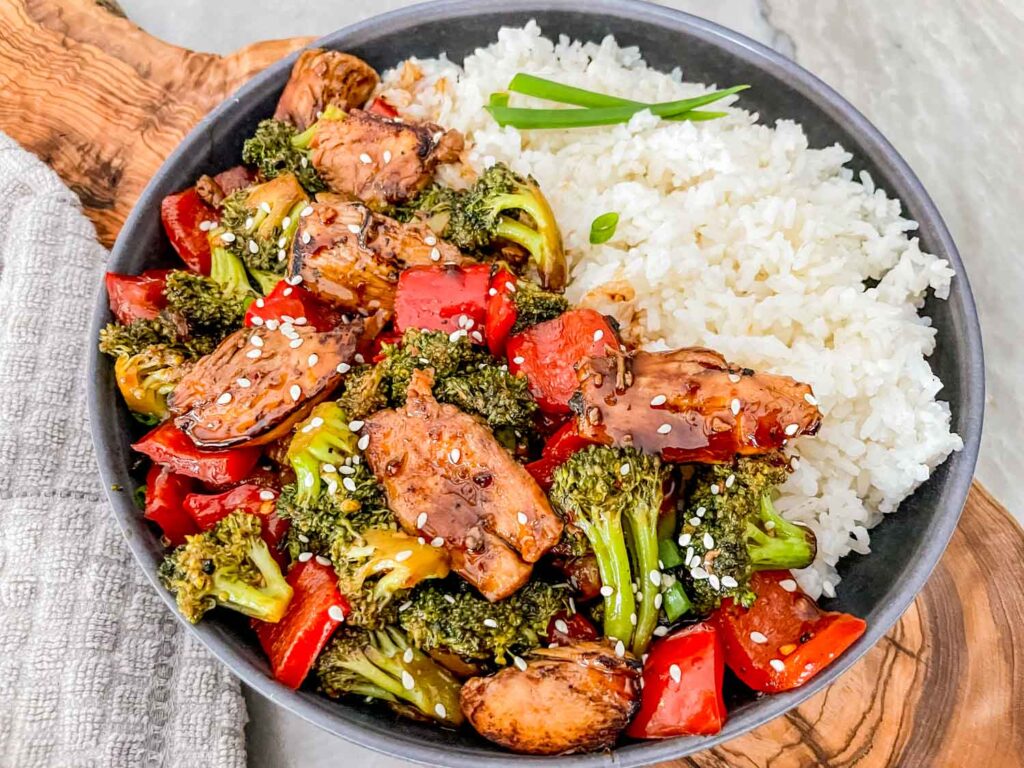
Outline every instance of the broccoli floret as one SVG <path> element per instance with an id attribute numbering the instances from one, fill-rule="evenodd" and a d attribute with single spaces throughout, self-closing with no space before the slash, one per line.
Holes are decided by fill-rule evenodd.
<path id="1" fill-rule="evenodd" d="M 115 361 L 115 379 L 129 409 L 137 419 L 146 424 L 152 425 L 164 420 L 169 415 L 166 398 L 184 373 L 186 357 L 180 350 L 161 344 L 147 347 L 140 352 L 132 355 L 122 355 Z"/>
<path id="2" fill-rule="evenodd" d="M 231 285 L 225 289 L 225 284 L 212 277 L 208 278 L 187 271 L 174 271 L 167 276 L 165 292 L 168 312 L 185 320 L 189 338 L 208 337 L 214 347 L 228 335 L 242 326 L 250 295 L 247 280 L 243 291 Z"/>
<path id="3" fill-rule="evenodd" d="M 731 597 L 745 605 L 750 605 L 756 596 L 749 588 L 750 576 L 757 570 L 804 568 L 811 564 L 816 554 L 816 540 L 811 530 L 785 520 L 775 512 L 772 501 L 776 487 L 784 482 L 788 473 L 786 461 L 779 453 L 762 457 L 740 458 L 733 464 L 700 466 L 695 473 L 681 524 L 679 544 L 684 550 L 684 563 L 677 573 L 685 585 L 697 612 L 703 614 L 713 611 L 725 597 Z"/>
<path id="4" fill-rule="evenodd" d="M 560 231 L 549 204 L 534 179 L 521 177 L 499 162 L 487 169 L 472 187 L 462 192 L 436 187 L 426 190 L 401 212 L 406 218 L 411 214 L 420 214 L 448 240 L 463 250 L 476 251 L 490 246 L 499 239 L 516 243 L 527 250 L 545 288 L 556 290 L 564 288 L 568 275 Z"/>
<path id="5" fill-rule="evenodd" d="M 170 319 L 165 316 L 158 316 L 157 318 L 136 320 L 128 324 L 109 322 L 99 333 L 99 351 L 117 358 L 128 357 L 144 353 L 148 349 L 155 346 L 171 347 L 184 350 L 188 346 L 181 343 L 178 330 Z M 194 358 L 213 350 L 211 346 L 208 350 L 203 342 L 197 346 L 193 345 L 187 349 L 188 357 Z"/>
<path id="6" fill-rule="evenodd" d="M 466 337 L 460 337 L 455 341 L 451 341 L 448 334 L 442 331 L 430 331 L 410 329 L 405 331 L 400 345 L 385 344 L 382 348 L 383 359 L 379 365 L 383 366 L 383 374 L 388 390 L 388 400 L 391 405 L 402 405 L 414 370 L 433 368 L 435 384 L 445 378 L 471 368 L 476 369 L 490 359 L 487 355 L 477 350 Z"/>
<path id="7" fill-rule="evenodd" d="M 458 727 L 464 720 L 459 701 L 460 685 L 453 675 L 411 644 L 396 627 L 374 632 L 345 627 L 338 631 L 318 659 L 316 669 L 323 692 L 333 697 L 351 694 L 378 699 L 388 703 L 398 713 L 420 719 L 425 717 L 452 727 Z"/>
<path id="8" fill-rule="evenodd" d="M 354 419 L 362 419 L 379 410 L 389 407 L 388 388 L 384 380 L 385 368 L 379 365 L 362 365 L 355 368 L 348 374 L 344 383 L 344 389 L 337 401 L 341 408 Z"/>
<path id="9" fill-rule="evenodd" d="M 610 590 L 604 597 L 604 634 L 630 645 L 637 656 L 645 651 L 657 622 L 661 574 L 658 558 L 657 527 L 667 470 L 659 459 L 633 449 L 590 446 L 574 455 L 556 470 L 550 496 L 557 512 L 584 532 L 595 554 L 604 590 Z"/>
<path id="10" fill-rule="evenodd" d="M 339 467 L 350 472 L 352 457 L 357 455 L 357 437 L 350 428 L 347 416 L 336 402 L 325 402 L 316 406 L 305 421 L 298 425 L 287 450 L 286 458 L 296 475 L 297 503 L 307 506 L 321 495 L 321 477 L 327 478 L 335 486 L 340 480 Z"/>
<path id="11" fill-rule="evenodd" d="M 508 371 L 493 364 L 481 365 L 476 369 L 442 378 L 434 387 L 435 395 L 439 401 L 452 404 L 464 411 L 483 417 L 492 429 L 507 428 L 524 431 L 530 427 L 538 407 L 530 394 L 526 378 L 513 376 Z"/>
<path id="12" fill-rule="evenodd" d="M 517 312 L 516 321 L 511 330 L 510 334 L 517 334 L 536 324 L 559 317 L 569 309 L 569 302 L 562 294 L 544 290 L 527 280 L 519 280 L 512 298 Z"/>
<path id="13" fill-rule="evenodd" d="M 167 589 L 175 594 L 179 609 L 190 622 L 197 623 L 206 612 L 219 605 L 267 622 L 276 623 L 282 618 L 292 597 L 292 589 L 284 578 L 261 535 L 261 521 L 259 516 L 238 511 L 226 516 L 210 531 L 187 537 L 186 542 L 167 555 L 159 569 L 160 579 Z"/>
<path id="14" fill-rule="evenodd" d="M 568 587 L 534 580 L 506 599 L 490 603 L 464 580 L 451 578 L 441 582 L 428 582 L 417 587 L 399 609 L 399 622 L 415 645 L 428 651 L 448 651 L 470 660 L 493 660 L 499 664 L 510 663 L 509 654 L 522 655 L 544 643 L 549 622 L 557 612 L 570 609 Z"/>
<path id="15" fill-rule="evenodd" d="M 272 180 L 237 191 L 221 202 L 221 226 L 235 237 L 223 246 L 242 260 L 247 269 L 260 285 L 263 293 L 268 293 L 285 274 L 287 255 L 299 223 L 300 213 L 308 204 L 307 196 L 293 173 L 283 173 Z"/>
<path id="16" fill-rule="evenodd" d="M 310 161 L 309 147 L 317 127 L 317 122 L 300 134 L 290 123 L 273 119 L 268 119 L 260 122 L 254 135 L 243 143 L 242 158 L 246 164 L 255 166 L 264 179 L 273 179 L 284 173 L 292 173 L 310 196 L 327 189 L 326 185 Z M 332 104 L 324 110 L 320 120 L 342 119 L 345 115 L 344 111 Z"/>
<path id="17" fill-rule="evenodd" d="M 407 591 L 426 579 L 439 579 L 447 576 L 450 569 L 446 552 L 406 533 L 389 528 L 373 528 L 362 532 L 353 540 L 337 536 L 330 550 L 330 557 L 339 576 L 339 589 L 349 600 L 352 610 L 346 620 L 351 625 L 372 629 L 378 629 L 397 620 L 396 606 Z"/>

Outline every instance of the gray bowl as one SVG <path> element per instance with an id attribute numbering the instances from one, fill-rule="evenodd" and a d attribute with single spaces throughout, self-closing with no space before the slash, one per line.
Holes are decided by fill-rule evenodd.
<path id="1" fill-rule="evenodd" d="M 938 343 L 930 364 L 945 384 L 942 396 L 951 404 L 953 427 L 964 439 L 964 449 L 947 460 L 922 487 L 872 533 L 872 555 L 847 558 L 839 568 L 843 579 L 837 598 L 823 602 L 826 608 L 844 610 L 868 619 L 867 633 L 835 663 L 801 689 L 769 697 L 736 694 L 725 728 L 716 736 L 621 744 L 613 753 L 557 758 L 560 765 L 638 766 L 681 757 L 738 736 L 782 714 L 833 682 L 884 635 L 914 599 L 945 549 L 967 497 L 977 455 L 982 424 L 984 386 L 981 341 L 976 310 L 962 262 L 937 209 L 909 167 L 877 129 L 840 96 L 808 72 L 760 44 L 702 19 L 634 0 L 505 0 L 501 3 L 443 0 L 393 12 L 352 26 L 323 38 L 318 45 L 350 51 L 382 70 L 411 55 L 429 57 L 444 51 L 455 61 L 493 40 L 499 27 L 537 20 L 546 33 L 596 40 L 613 33 L 622 44 L 639 45 L 650 64 L 665 71 L 680 65 L 687 79 L 710 83 L 751 83 L 741 102 L 770 124 L 780 117 L 802 122 L 813 147 L 839 142 L 854 154 L 853 169 L 868 169 L 879 186 L 902 201 L 909 216 L 919 222 L 923 248 L 948 260 L 957 273 L 948 301 L 930 300 L 925 309 L 938 331 Z M 553 759 L 516 756 L 502 751 L 468 731 L 454 733 L 398 719 L 377 707 L 331 701 L 308 688 L 294 692 L 274 681 L 261 651 L 244 622 L 216 614 L 190 630 L 246 684 L 292 712 L 345 739 L 379 751 L 434 765 L 466 766 L 539 764 Z M 271 114 L 294 57 L 268 68 L 205 118 L 175 151 L 145 189 L 114 247 L 110 270 L 131 273 L 174 261 L 159 224 L 160 198 L 193 183 L 198 174 L 215 172 L 237 163 L 242 143 L 260 119 Z M 134 426 L 117 393 L 110 360 L 94 352 L 89 363 L 92 433 L 104 484 L 133 488 L 140 482 L 129 445 Z M 113 512 L 143 570 L 176 614 L 172 598 L 157 584 L 156 571 L 162 552 L 157 533 L 144 521 L 126 492 L 109 492 Z M 94 335 L 110 318 L 105 291 L 99 289 L 92 324 Z"/>

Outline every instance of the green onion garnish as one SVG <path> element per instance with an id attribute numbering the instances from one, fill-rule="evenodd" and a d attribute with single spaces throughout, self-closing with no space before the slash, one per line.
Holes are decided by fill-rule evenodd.
<path id="1" fill-rule="evenodd" d="M 511 126 L 522 129 L 544 129 L 586 127 L 626 122 L 637 112 L 647 109 L 664 119 L 679 120 L 707 120 L 725 116 L 723 112 L 702 111 L 697 109 L 750 87 L 744 84 L 689 99 L 655 104 L 645 104 L 569 86 L 519 72 L 510 83 L 509 90 L 536 97 L 584 107 L 583 109 L 541 109 L 515 108 L 507 106 L 508 94 L 493 94 L 487 110 L 501 126 Z M 498 95 L 503 95 L 505 100 L 496 100 Z"/>
<path id="2" fill-rule="evenodd" d="M 597 217 L 592 221 L 589 238 L 591 244 L 599 244 L 607 242 L 615 233 L 619 219 L 619 214 L 616 212 L 608 212 Z"/>
<path id="3" fill-rule="evenodd" d="M 489 100 L 489 105 L 497 107 L 505 107 L 508 105 L 510 96 L 508 92 L 495 92 L 490 95 Z"/>

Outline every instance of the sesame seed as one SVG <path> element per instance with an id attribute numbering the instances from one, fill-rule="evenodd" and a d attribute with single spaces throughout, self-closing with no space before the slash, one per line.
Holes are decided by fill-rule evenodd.
<path id="1" fill-rule="evenodd" d="M 525 359 L 521 356 L 517 356 L 513 358 L 512 362 L 517 365 L 522 365 L 525 361 Z"/>
<path id="2" fill-rule="evenodd" d="M 664 637 L 668 632 L 668 627 L 659 625 L 653 630 L 653 634 L 657 637 Z"/>
<path id="3" fill-rule="evenodd" d="M 657 407 L 662 405 L 667 402 L 667 396 L 661 394 L 654 397 L 650 402 L 652 407 Z"/>
<path id="4" fill-rule="evenodd" d="M 690 525 L 695 526 L 696 526 L 700 525 L 701 521 L 702 520 L 698 517 L 691 517 L 688 521 Z"/>
<path id="5" fill-rule="evenodd" d="M 315 353 L 311 353 L 307 359 L 307 366 L 311 367 L 315 366 L 319 360 L 319 356 Z"/>
<path id="6" fill-rule="evenodd" d="M 351 466 L 343 465 L 339 468 L 339 472 L 344 475 L 352 475 L 356 472 Z"/>
<path id="7" fill-rule="evenodd" d="M 566 622 L 562 619 L 558 619 L 555 623 L 556 632 L 557 631 L 564 634 L 568 634 L 568 626 Z"/>
<path id="8" fill-rule="evenodd" d="M 518 656 L 513 655 L 513 662 L 516 667 L 521 671 L 527 671 L 527 664 L 524 659 Z"/>
<path id="9" fill-rule="evenodd" d="M 818 406 L 818 400 L 810 393 L 805 393 L 804 398 L 807 403 L 813 406 Z"/>
<path id="10" fill-rule="evenodd" d="M 277 244 L 279 248 L 284 248 L 287 244 L 287 238 L 283 235 L 278 239 Z M 290 219 L 286 218 L 282 224 L 286 229 L 289 223 L 290 225 Z"/>
<path id="11" fill-rule="evenodd" d="M 767 636 L 762 633 L 758 631 L 752 631 L 749 636 L 751 641 L 757 644 L 766 644 L 768 640 Z"/>
<path id="12" fill-rule="evenodd" d="M 383 162 L 386 164 L 390 162 L 392 158 L 392 154 L 389 150 L 385 150 L 382 156 Z"/>
<path id="13" fill-rule="evenodd" d="M 263 324 L 263 318 L 257 315 L 253 315 L 249 320 L 252 325 L 257 327 Z"/>
<path id="14" fill-rule="evenodd" d="M 721 579 L 722 586 L 728 589 L 733 589 L 738 587 L 738 582 L 734 577 L 730 576 L 723 576 Z"/>
<path id="15" fill-rule="evenodd" d="M 520 525 L 527 525 L 528 521 L 528 516 L 523 512 L 521 511 L 517 513 L 517 519 Z"/>
<path id="16" fill-rule="evenodd" d="M 785 666 L 784 662 L 778 659 L 771 659 L 769 663 L 771 667 L 775 670 L 779 672 L 785 672 Z"/>
<path id="17" fill-rule="evenodd" d="M 255 218 L 251 217 L 247 217 L 244 223 L 244 228 L 247 230 L 251 230 L 255 223 Z"/>
<path id="18" fill-rule="evenodd" d="M 411 557 L 413 553 L 411 550 L 403 550 L 396 554 L 395 558 L 396 562 L 403 562 Z"/>
<path id="19" fill-rule="evenodd" d="M 617 640 L 615 647 L 615 652 L 616 656 L 621 658 L 624 657 L 625 651 L 625 646 L 622 640 Z"/>
<path id="20" fill-rule="evenodd" d="M 295 384 L 290 387 L 289 393 L 293 401 L 298 401 L 301 397 L 302 393 L 299 385 Z"/>
<path id="21" fill-rule="evenodd" d="M 347 225 L 348 230 L 353 234 L 359 234 L 361 231 L 361 226 L 355 223 Z"/>
<path id="22" fill-rule="evenodd" d="M 435 706 L 434 710 L 438 717 L 444 719 L 447 717 L 447 712 L 445 707 L 443 703 L 438 702 Z"/>
<path id="23" fill-rule="evenodd" d="M 418 516 L 416 522 L 416 528 L 419 529 L 423 528 L 427 521 L 428 517 L 427 512 L 421 512 Z"/>
<path id="24" fill-rule="evenodd" d="M 312 214 L 314 209 L 310 206 L 307 206 L 301 210 L 299 215 L 304 218 Z"/>
<path id="25" fill-rule="evenodd" d="M 302 563 L 307 562 L 313 558 L 313 553 L 307 551 L 299 554 L 297 560 Z"/>
<path id="26" fill-rule="evenodd" d="M 344 374 L 351 370 L 351 366 L 346 363 L 341 363 L 336 367 L 336 372 Z"/>
<path id="27" fill-rule="evenodd" d="M 439 536 L 432 539 L 430 543 L 432 547 L 439 548 L 444 545 L 444 538 Z"/>
<path id="28" fill-rule="evenodd" d="M 290 216 L 285 216 L 281 223 L 282 229 L 287 230 L 291 226 L 292 220 Z M 279 246 L 283 246 L 287 242 L 286 238 L 283 234 L 278 242 Z"/>
<path id="29" fill-rule="evenodd" d="M 287 257 L 286 250 L 282 249 L 278 251 L 277 257 L 278 261 L 284 261 Z"/>
<path id="30" fill-rule="evenodd" d="M 785 579 L 779 582 L 779 586 L 788 592 L 794 592 L 797 588 L 797 584 L 795 580 L 789 579 Z"/>
<path id="31" fill-rule="evenodd" d="M 259 206 L 260 210 L 269 215 L 272 211 L 271 207 L 268 202 L 264 201 Z"/>
<path id="32" fill-rule="evenodd" d="M 667 423 L 664 423 L 658 427 L 657 432 L 662 435 L 670 433 L 672 429 L 671 425 Z"/>
<path id="33" fill-rule="evenodd" d="M 714 548 L 714 540 L 713 536 L 709 532 L 705 532 L 703 536 L 702 543 L 706 550 L 710 550 Z"/>
<path id="34" fill-rule="evenodd" d="M 703 580 L 708 578 L 709 574 L 703 568 L 698 566 L 691 570 L 691 576 L 696 580 Z"/>
<path id="35" fill-rule="evenodd" d="M 694 546 L 688 546 L 685 555 L 685 560 L 687 563 L 694 558 Z"/>
<path id="36" fill-rule="evenodd" d="M 273 491 L 267 490 L 261 490 L 259 493 L 259 498 L 264 501 L 270 501 L 275 499 L 275 495 Z"/>
<path id="37" fill-rule="evenodd" d="M 710 487 L 710 491 L 712 495 L 718 495 L 720 491 L 720 488 L 718 484 L 712 484 Z"/>
<path id="38" fill-rule="evenodd" d="M 653 585 L 658 586 L 661 584 L 661 572 L 657 570 L 651 570 L 649 574 L 649 579 Z"/>
<path id="39" fill-rule="evenodd" d="M 290 285 L 294 286 L 295 285 L 299 285 L 302 281 L 303 277 L 299 274 L 297 274 L 290 277 L 286 278 L 286 282 Z"/>
<path id="40" fill-rule="evenodd" d="M 735 474 L 730 474 L 727 478 L 725 482 L 725 487 L 730 489 L 735 482 Z"/>
<path id="41" fill-rule="evenodd" d="M 593 337 L 594 342 L 599 342 L 603 337 L 603 330 L 598 330 L 594 332 Z"/>
<path id="42" fill-rule="evenodd" d="M 307 324 L 308 320 L 305 316 L 300 316 L 296 318 L 293 321 L 295 325 L 303 326 Z"/>
<path id="43" fill-rule="evenodd" d="M 354 420 L 348 423 L 348 427 L 350 431 L 355 432 L 359 431 L 364 425 L 364 421 L 360 420 Z"/>
<path id="44" fill-rule="evenodd" d="M 277 329 L 280 324 L 278 320 L 272 318 L 266 320 L 265 323 L 267 329 L 272 331 Z"/>
<path id="45" fill-rule="evenodd" d="M 373 161 L 369 154 L 365 153 L 361 153 L 359 156 L 359 160 L 364 164 L 369 164 Z"/>
<path id="46" fill-rule="evenodd" d="M 621 475 L 627 475 L 630 470 L 630 465 L 627 463 L 623 463 L 625 464 L 621 465 L 619 471 Z"/>
<path id="47" fill-rule="evenodd" d="M 671 664 L 669 670 L 669 674 L 671 678 L 675 683 L 679 684 L 681 681 L 681 671 L 680 667 L 676 664 Z"/>
<path id="48" fill-rule="evenodd" d="M 439 261 L 441 256 L 440 252 L 438 248 L 435 247 L 430 250 L 430 256 L 431 260 L 435 262 Z"/>
<path id="49" fill-rule="evenodd" d="M 488 296 L 492 297 L 497 295 L 497 291 L 495 288 L 491 288 L 489 289 L 488 290 Z"/>
<path id="50" fill-rule="evenodd" d="M 786 426 L 784 431 L 787 436 L 794 436 L 799 429 L 799 425 L 795 423 Z"/>
<path id="51" fill-rule="evenodd" d="M 407 690 L 412 690 L 415 686 L 415 681 L 413 677 L 407 670 L 403 670 L 401 675 L 403 687 Z"/>
<path id="52" fill-rule="evenodd" d="M 356 353 L 353 357 L 354 361 L 358 364 L 362 364 L 366 361 L 361 353 Z"/>
<path id="53" fill-rule="evenodd" d="M 326 474 L 332 474 L 337 473 L 337 469 L 335 465 L 329 463 L 325 463 L 321 465 L 321 471 Z"/>
<path id="54" fill-rule="evenodd" d="M 236 236 L 231 232 L 225 232 L 220 235 L 223 242 L 230 243 L 234 242 L 236 240 Z"/>
<path id="55" fill-rule="evenodd" d="M 303 339 L 299 338 L 294 338 L 289 343 L 289 347 L 293 349 L 300 347 L 303 343 Z"/>
<path id="56" fill-rule="evenodd" d="M 304 245 L 310 243 L 312 238 L 309 232 L 304 231 L 301 236 L 301 241 Z"/>
<path id="57" fill-rule="evenodd" d="M 601 587 L 600 592 L 602 596 L 607 598 L 612 596 L 614 593 L 614 589 L 610 586 L 605 585 Z"/>
<path id="58" fill-rule="evenodd" d="M 216 226 L 216 222 L 205 220 L 199 223 L 199 227 L 200 231 L 208 231 Z"/>
<path id="59" fill-rule="evenodd" d="M 741 407 L 741 401 L 737 398 L 733 398 L 730 405 L 731 410 L 734 415 L 738 415 L 740 411 Z"/>
<path id="60" fill-rule="evenodd" d="M 454 448 L 449 452 L 448 456 L 450 463 L 455 464 L 459 462 L 461 456 L 461 452 L 458 448 Z"/>
<path id="61" fill-rule="evenodd" d="M 720 580 L 718 576 L 714 574 L 709 574 L 708 577 L 709 584 L 714 591 L 720 591 Z"/>
<path id="62" fill-rule="evenodd" d="M 631 624 L 634 626 L 638 625 L 637 624 L 637 616 L 635 612 L 630 614 L 630 618 Z"/>
<path id="63" fill-rule="evenodd" d="M 682 533 L 678 538 L 678 544 L 681 546 L 687 546 L 691 543 L 692 539 L 692 535 L 688 533 Z"/>
<path id="64" fill-rule="evenodd" d="M 332 564 L 330 559 L 326 557 L 321 555 L 317 555 L 314 560 L 319 564 L 325 566 L 329 566 Z"/>
<path id="65" fill-rule="evenodd" d="M 414 653 L 412 648 L 407 648 L 403 655 L 403 661 L 407 664 L 411 664 L 414 659 Z"/>
<path id="66" fill-rule="evenodd" d="M 357 443 L 357 448 L 361 451 L 365 451 L 369 444 L 370 440 L 369 435 L 364 435 L 360 437 Z"/>
<path id="67" fill-rule="evenodd" d="M 350 492 L 355 492 L 357 487 L 354 481 L 351 477 L 344 477 L 342 481 L 343 487 Z"/>
<path id="68" fill-rule="evenodd" d="M 249 252 L 253 254 L 259 254 L 259 247 L 258 243 L 254 240 L 249 240 L 248 245 Z"/>
<path id="69" fill-rule="evenodd" d="M 303 534 L 298 534 L 297 539 L 302 543 L 309 543 L 309 537 Z"/>
<path id="70" fill-rule="evenodd" d="M 262 338 L 257 334 L 253 334 L 249 340 L 252 346 L 259 348 L 264 346 L 264 342 Z"/>
<path id="71" fill-rule="evenodd" d="M 246 354 L 246 357 L 252 359 L 259 358 L 261 354 L 260 349 L 249 350 Z"/>
<path id="72" fill-rule="evenodd" d="M 328 614 L 331 619 L 335 621 L 340 622 L 344 621 L 345 617 L 344 611 L 340 606 L 336 605 L 331 605 L 328 610 Z"/>
<path id="73" fill-rule="evenodd" d="M 699 506 L 695 513 L 698 518 L 703 518 L 706 514 L 707 511 L 705 506 Z"/>
<path id="74" fill-rule="evenodd" d="M 742 378 L 738 375 L 734 373 L 730 373 L 728 376 L 730 382 L 734 383 L 738 383 L 741 379 Z"/>
<path id="75" fill-rule="evenodd" d="M 570 596 L 568 599 L 570 612 L 572 614 L 576 614 L 576 608 L 574 598 Z"/>
<path id="76" fill-rule="evenodd" d="M 406 601 L 399 606 L 398 609 L 399 612 L 403 612 L 412 606 L 412 601 Z"/>
<path id="77" fill-rule="evenodd" d="M 660 609 L 662 605 L 663 601 L 663 596 L 660 592 L 655 595 L 654 600 L 654 605 L 655 609 Z"/>
<path id="78" fill-rule="evenodd" d="M 305 487 L 312 487 L 314 483 L 314 476 L 311 474 L 304 476 L 303 483 Z M 303 428 L 303 431 L 308 431 L 310 427 L 306 426 L 308 427 Z"/>
<path id="79" fill-rule="evenodd" d="M 217 404 L 221 405 L 225 405 L 231 402 L 232 396 L 230 392 L 225 392 L 216 400 Z"/>
<path id="80" fill-rule="evenodd" d="M 317 428 L 324 424 L 324 418 L 317 416 L 311 419 L 310 424 L 312 427 Z"/>

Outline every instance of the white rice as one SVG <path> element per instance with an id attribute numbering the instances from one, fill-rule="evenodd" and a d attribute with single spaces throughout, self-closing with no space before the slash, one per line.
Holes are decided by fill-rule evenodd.
<path id="1" fill-rule="evenodd" d="M 650 103 L 699 95 L 714 86 L 683 82 L 680 70 L 667 74 L 648 69 L 637 48 L 620 48 L 611 37 L 598 44 L 546 39 L 533 22 L 523 29 L 502 29 L 496 43 L 471 55 L 461 68 L 445 59 L 415 60 L 384 75 L 383 91 L 404 114 L 461 130 L 468 138 L 467 167 L 448 168 L 446 180 L 456 185 L 497 160 L 538 179 L 557 215 L 573 269 L 569 297 L 619 317 L 635 341 L 652 350 L 701 344 L 716 349 L 732 361 L 752 368 L 787 374 L 812 385 L 825 419 L 819 435 L 794 441 L 788 448 L 799 459 L 776 507 L 788 518 L 811 525 L 819 539 L 817 563 L 799 574 L 800 585 L 814 596 L 834 594 L 837 561 L 849 552 L 869 553 L 869 530 L 906 497 L 962 442 L 950 429 L 949 405 L 935 398 L 942 386 L 925 359 L 933 351 L 935 330 L 918 312 L 928 290 L 945 299 L 953 273 L 946 262 L 921 251 L 898 201 L 888 199 L 864 173 L 857 180 L 844 165 L 852 157 L 838 145 L 810 150 L 800 124 L 780 120 L 774 128 L 754 123 L 757 116 L 734 107 L 727 118 L 706 122 L 663 122 L 644 112 L 625 125 L 570 131 L 520 131 L 498 127 L 483 108 L 492 92 L 503 90 L 518 71 Z M 621 214 L 616 234 L 608 243 L 595 246 L 588 243 L 591 220 L 609 210 Z M 513 106 L 531 101 L 514 95 Z"/>

